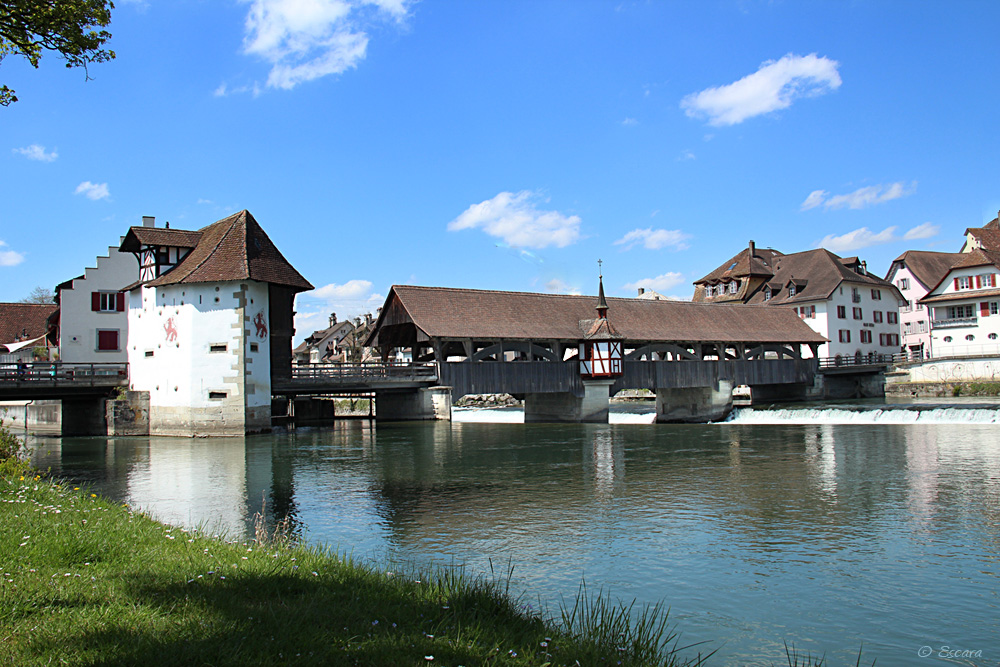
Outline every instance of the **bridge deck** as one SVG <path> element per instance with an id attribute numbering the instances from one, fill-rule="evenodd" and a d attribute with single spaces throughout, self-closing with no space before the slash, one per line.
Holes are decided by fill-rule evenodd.
<path id="1" fill-rule="evenodd" d="M 23 400 L 54 399 L 106 395 L 120 387 L 129 387 L 128 363 L 95 363 L 33 362 L 0 364 L 0 400 Z"/>

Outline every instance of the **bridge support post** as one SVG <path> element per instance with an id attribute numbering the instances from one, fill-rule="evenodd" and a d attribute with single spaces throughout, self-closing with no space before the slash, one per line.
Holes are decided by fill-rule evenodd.
<path id="1" fill-rule="evenodd" d="M 525 395 L 524 404 L 524 423 L 608 423 L 610 389 L 615 380 L 583 380 L 584 394 L 581 398 L 569 392 L 547 393 L 530 393 Z"/>
<path id="2" fill-rule="evenodd" d="M 61 436 L 107 436 L 107 428 L 105 398 L 101 397 L 88 397 L 84 398 L 62 399 L 61 412 Z"/>
<path id="3" fill-rule="evenodd" d="M 404 391 L 375 391 L 376 421 L 451 420 L 451 410 L 452 404 L 451 387 L 440 386 Z"/>
<path id="4" fill-rule="evenodd" d="M 718 380 L 714 387 L 666 388 L 656 388 L 656 422 L 661 423 L 701 423 L 724 420 L 729 414 L 733 406 L 732 394 L 733 384 L 730 380 Z"/>

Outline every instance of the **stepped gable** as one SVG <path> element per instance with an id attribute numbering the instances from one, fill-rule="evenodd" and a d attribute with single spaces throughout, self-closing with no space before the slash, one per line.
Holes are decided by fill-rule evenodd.
<path id="1" fill-rule="evenodd" d="M 378 332 L 384 326 L 413 324 L 429 338 L 492 340 L 546 340 L 579 341 L 585 332 L 581 330 L 581 322 L 593 320 L 594 297 L 396 285 L 391 288 L 374 329 L 365 344 L 377 344 Z M 771 343 L 823 343 L 828 339 L 814 331 L 791 310 L 754 306 L 741 307 L 680 301 L 609 298 L 607 302 L 614 319 L 614 332 L 625 340 L 636 343 L 660 341 Z"/>
<path id="2" fill-rule="evenodd" d="M 908 268 L 911 274 L 927 289 L 940 283 L 950 270 L 956 261 L 963 259 L 967 253 L 950 253 L 927 251 L 907 251 L 895 259 L 891 265 L 901 264 Z M 893 268 L 890 267 L 890 275 Z"/>
<path id="3" fill-rule="evenodd" d="M 189 254 L 173 270 L 145 284 L 154 287 L 177 284 L 234 281 L 247 279 L 290 287 L 298 291 L 310 290 L 314 287 L 287 261 L 248 211 L 243 210 L 195 232 L 184 232 L 189 235 L 198 234 L 197 242 Z M 172 232 L 181 230 L 160 230 L 153 228 L 132 228 L 129 232 L 140 229 L 162 232 Z M 163 241 L 163 245 L 178 245 L 171 239 Z"/>
<path id="4" fill-rule="evenodd" d="M 58 304 L 0 303 L 0 343 L 13 343 L 19 336 L 21 340 L 32 340 L 47 334 L 50 330 L 49 319 L 58 309 Z"/>
<path id="5" fill-rule="evenodd" d="M 882 279 L 870 274 L 859 273 L 851 267 L 859 264 L 857 258 L 844 259 L 825 249 L 823 248 L 780 256 L 775 262 L 774 275 L 766 284 L 772 288 L 772 297 L 765 302 L 763 290 L 758 290 L 748 302 L 753 304 L 780 305 L 791 305 L 828 299 L 842 282 L 848 282 L 895 290 L 891 284 Z M 802 288 L 793 297 L 789 297 L 785 288 L 790 282 Z"/>

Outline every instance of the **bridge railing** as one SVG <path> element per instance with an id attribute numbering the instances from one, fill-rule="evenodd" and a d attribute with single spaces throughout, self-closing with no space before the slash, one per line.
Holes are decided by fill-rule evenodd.
<path id="1" fill-rule="evenodd" d="M 0 382 L 51 382 L 81 384 L 103 384 L 113 380 L 117 381 L 128 378 L 129 371 L 127 363 L 86 363 L 64 362 L 14 362 L 12 363 L 0 363 Z"/>
<path id="2" fill-rule="evenodd" d="M 435 363 L 392 363 L 366 362 L 360 363 L 311 364 L 292 367 L 292 379 L 313 380 L 360 379 L 431 379 L 437 377 L 437 369 Z"/>
<path id="3" fill-rule="evenodd" d="M 860 355 L 841 355 L 833 357 L 822 357 L 818 359 L 820 369 L 833 368 L 840 368 L 856 366 L 864 366 L 887 365 L 902 362 L 907 360 L 906 353 L 886 354 L 869 353 Z"/>

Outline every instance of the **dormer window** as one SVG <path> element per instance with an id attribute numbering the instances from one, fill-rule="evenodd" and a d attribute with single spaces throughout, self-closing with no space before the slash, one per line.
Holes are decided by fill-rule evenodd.
<path id="1" fill-rule="evenodd" d="M 772 297 L 772 291 L 770 287 L 771 286 L 769 286 L 765 288 L 764 293 L 764 299 L 765 301 L 769 301 Z"/>
<path id="2" fill-rule="evenodd" d="M 796 286 L 793 284 L 789 284 L 788 289 L 788 297 L 791 298 L 795 296 L 796 292 Z"/>
<path id="3" fill-rule="evenodd" d="M 737 294 L 739 287 L 739 281 L 733 281 L 728 284 L 728 292 L 731 294 Z"/>

